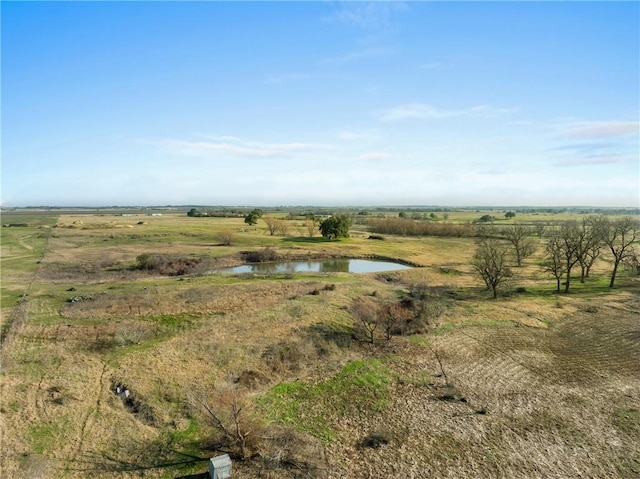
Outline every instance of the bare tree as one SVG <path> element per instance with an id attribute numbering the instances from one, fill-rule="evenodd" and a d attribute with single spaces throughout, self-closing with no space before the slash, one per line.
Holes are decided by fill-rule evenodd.
<path id="1" fill-rule="evenodd" d="M 519 268 L 522 264 L 522 261 L 533 254 L 535 250 L 535 243 L 532 239 L 528 237 L 529 233 L 529 228 L 521 224 L 517 223 L 507 227 L 502 230 L 502 235 L 512 244 L 516 260 L 516 264 Z"/>
<path id="2" fill-rule="evenodd" d="M 563 259 L 566 278 L 564 292 L 568 293 L 570 289 L 571 275 L 572 269 L 579 260 L 585 244 L 587 232 L 579 226 L 577 222 L 572 220 L 563 223 L 557 233 L 561 243 L 560 251 Z"/>
<path id="3" fill-rule="evenodd" d="M 595 227 L 599 230 L 602 240 L 613 256 L 614 260 L 609 287 L 613 288 L 620 263 L 632 258 L 636 254 L 634 249 L 633 244 L 640 235 L 640 227 L 637 221 L 630 217 L 625 217 L 614 220 L 601 216 L 594 220 Z"/>
<path id="4" fill-rule="evenodd" d="M 563 243 L 558 235 L 553 235 L 547 242 L 545 248 L 545 258 L 542 266 L 545 271 L 551 273 L 557 281 L 557 287 L 556 291 L 560 293 L 561 281 L 566 271 L 564 262 L 563 251 L 562 252 Z"/>
<path id="5" fill-rule="evenodd" d="M 272 217 L 263 217 L 262 220 L 264 221 L 271 236 L 275 235 L 277 230 L 277 226 L 278 221 L 276 218 Z"/>
<path id="6" fill-rule="evenodd" d="M 228 230 L 225 230 L 218 233 L 218 238 L 219 240 L 222 245 L 227 246 L 231 245 L 235 238 L 235 236 L 233 232 Z"/>
<path id="7" fill-rule="evenodd" d="M 601 234 L 597 226 L 599 220 L 595 217 L 588 217 L 583 219 L 582 228 L 582 239 L 578 253 L 578 262 L 581 268 L 581 276 L 580 280 L 583 284 L 589 276 L 590 270 L 599 256 L 602 244 Z"/>
<path id="8" fill-rule="evenodd" d="M 288 221 L 284 220 L 277 220 L 276 225 L 276 233 L 282 236 L 287 236 L 289 232 L 290 228 L 290 225 Z"/>
<path id="9" fill-rule="evenodd" d="M 271 236 L 277 235 L 286 236 L 290 229 L 289 223 L 285 220 L 280 219 L 272 217 L 262 217 L 263 221 L 264 221 Z"/>
<path id="10" fill-rule="evenodd" d="M 491 289 L 493 294 L 493 299 L 497 298 L 498 288 L 512 275 L 508 263 L 508 249 L 505 244 L 494 238 L 485 238 L 479 241 L 477 249 L 472 259 L 472 263 L 475 273 L 485 282 L 487 289 Z"/>
<path id="11" fill-rule="evenodd" d="M 313 238 L 316 234 L 318 231 L 318 225 L 317 220 L 315 216 L 308 216 L 306 221 L 305 222 L 305 226 L 307 230 L 308 236 L 308 237 Z"/>
<path id="12" fill-rule="evenodd" d="M 230 381 L 224 390 L 215 390 L 209 393 L 202 389 L 192 391 L 189 398 L 191 405 L 202 412 L 206 422 L 215 430 L 214 445 L 217 449 L 226 451 L 240 459 L 244 459 L 250 456 L 259 439 L 258 428 L 245 413 L 244 402 L 238 391 L 238 387 Z"/>
<path id="13" fill-rule="evenodd" d="M 388 303 L 380 306 L 380 318 L 387 340 L 390 340 L 393 334 L 404 334 L 404 327 L 413 314 L 413 312 L 407 308 L 396 302 L 397 303 Z"/>
<path id="14" fill-rule="evenodd" d="M 356 331 L 360 330 L 365 337 L 366 335 L 366 340 L 372 344 L 375 342 L 375 332 L 381 324 L 380 317 L 380 309 L 378 304 L 373 299 L 365 297 L 359 297 L 354 300 L 349 308 L 356 324 Z"/>

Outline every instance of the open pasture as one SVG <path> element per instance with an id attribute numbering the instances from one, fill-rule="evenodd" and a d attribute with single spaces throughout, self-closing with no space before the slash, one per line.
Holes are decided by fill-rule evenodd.
<path id="1" fill-rule="evenodd" d="M 250 227 L 240 218 L 192 218 L 183 213 L 149 215 L 73 214 L 32 216 L 2 221 L 28 225 L 2 228 L 2 312 L 1 435 L 0 471 L 3 477 L 157 477 L 161 478 L 198 477 L 207 470 L 207 458 L 226 450 L 233 451 L 236 478 L 489 477 L 634 477 L 640 474 L 640 278 L 622 270 L 615 289 L 608 289 L 609 259 L 604 251 L 584 285 L 575 279 L 571 294 L 554 294 L 554 280 L 540 269 L 541 248 L 518 269 L 496 301 L 472 273 L 473 238 L 392 236 L 374 241 L 363 222 L 355 223 L 350 238 L 334 241 L 308 236 L 303 219 L 289 219 L 288 236 L 270 235 L 262 220 Z M 268 252 L 284 258 L 379 256 L 421 265 L 411 270 L 375 274 L 321 273 L 231 275 L 209 274 L 215 267 L 242 263 L 248 252 Z M 426 323 L 419 333 L 386 337 L 377 329 L 374 345 L 362 340 L 353 319 L 352 302 L 362 298 L 385 303 L 417 301 L 416 291 L 424 291 Z M 230 445 L 215 419 L 231 430 L 237 425 L 242 432 Z M 117 387 L 129 389 L 131 398 L 117 396 Z M 145 254 L 153 268 L 140 268 Z M 230 245 L 221 240 L 222 233 L 231 233 Z"/>

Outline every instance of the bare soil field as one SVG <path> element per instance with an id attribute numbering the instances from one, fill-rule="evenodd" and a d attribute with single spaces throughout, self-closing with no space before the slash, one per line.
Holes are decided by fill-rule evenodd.
<path id="1" fill-rule="evenodd" d="M 305 237 L 303 224 L 292 222 L 290 237 L 271 236 L 262 226 L 248 227 L 238 218 L 188 218 L 184 215 L 144 216 L 65 215 L 48 221 L 31 219 L 28 228 L 2 228 L 3 337 L 0 382 L 0 471 L 2 478 L 205 477 L 208 458 L 229 451 L 236 478 L 447 478 L 634 478 L 640 474 L 640 278 L 622 270 L 615 289 L 606 288 L 609 264 L 604 254 L 584 285 L 576 279 L 571 294 L 554 294 L 555 282 L 538 267 L 539 254 L 529 259 L 495 301 L 471 273 L 472 238 L 391 238 L 372 242 L 364 228 L 356 228 L 351 238 L 339 241 Z M 262 252 L 267 247 L 282 257 L 371 256 L 393 257 L 423 266 L 409 270 L 374 274 L 318 273 L 225 275 L 208 273 L 214 267 L 239 263 L 247 252 Z M 424 290 L 425 323 L 412 334 L 386 336 L 379 328 L 373 345 L 363 339 L 353 318 L 354 299 L 416 307 L 417 284 Z M 233 232 L 233 244 L 224 246 L 217 238 L 221 230 Z M 142 269 L 140 255 L 153 259 L 154 269 Z"/>

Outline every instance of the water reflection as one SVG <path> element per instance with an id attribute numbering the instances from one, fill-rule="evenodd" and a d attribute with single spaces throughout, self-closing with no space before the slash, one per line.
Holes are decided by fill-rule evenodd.
<path id="1" fill-rule="evenodd" d="M 322 272 L 331 273 L 340 272 L 363 273 L 379 272 L 408 269 L 411 267 L 397 263 L 385 261 L 354 259 L 328 259 L 326 260 L 298 261 L 267 263 L 255 263 L 217 270 L 216 272 L 223 273 L 253 273 L 270 274 L 304 272 Z"/>

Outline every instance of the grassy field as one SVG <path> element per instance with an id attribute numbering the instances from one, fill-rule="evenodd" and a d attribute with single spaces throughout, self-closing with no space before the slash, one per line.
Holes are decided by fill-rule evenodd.
<path id="1" fill-rule="evenodd" d="M 555 281 L 539 269 L 540 252 L 527 259 L 495 301 L 471 272 L 474 238 L 393 237 L 372 241 L 364 224 L 355 224 L 350 238 L 336 241 L 308 237 L 303 220 L 288 220 L 289 236 L 270 236 L 263 222 L 248 227 L 241 218 L 192 218 L 183 213 L 117 215 L 103 212 L 71 212 L 64 214 L 3 215 L 3 223 L 22 226 L 2 227 L 2 342 L 0 474 L 8 478 L 155 477 L 159 478 L 204 477 L 208 459 L 226 449 L 234 454 L 233 478 L 487 477 L 575 477 L 630 478 L 640 474 L 640 277 L 621 270 L 615 289 L 608 289 L 609 259 L 604 252 L 584 285 L 575 277 L 570 294 L 554 294 Z M 378 274 L 304 273 L 230 275 L 208 274 L 214 268 L 242 263 L 248 252 L 267 252 L 286 258 L 383 256 L 421 265 L 413 269 Z M 414 304 L 411 293 L 420 288 L 426 295 L 426 323 L 418 334 L 392 336 L 390 340 L 378 329 L 374 345 L 364 341 L 354 324 L 352 306 L 357 297 L 380 303 Z M 519 221 L 557 221 L 576 215 L 517 215 Z M 448 221 L 470 222 L 487 212 L 449 212 Z M 139 269 L 141 254 L 154 261 L 152 270 Z M 221 233 L 231 234 L 231 245 L 224 245 Z M 117 388 L 131 392 L 129 397 L 116 395 Z M 490 213 L 505 222 L 504 212 Z"/>

